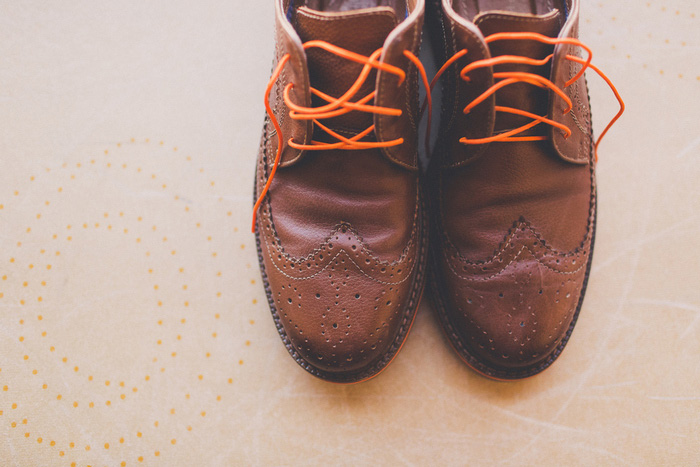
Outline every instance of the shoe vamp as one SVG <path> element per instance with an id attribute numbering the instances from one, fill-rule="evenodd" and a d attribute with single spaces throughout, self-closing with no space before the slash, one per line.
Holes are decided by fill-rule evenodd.
<path id="1" fill-rule="evenodd" d="M 550 143 L 545 141 L 521 143 L 491 143 L 485 154 L 465 167 L 449 169 L 443 172 L 442 183 L 441 209 L 444 232 L 463 257 L 476 261 L 487 260 L 504 241 L 509 231 L 518 223 L 525 222 L 552 248 L 562 252 L 573 251 L 581 245 L 589 231 L 593 185 L 591 167 L 587 165 L 574 165 L 563 161 L 551 154 Z"/>
<path id="2" fill-rule="evenodd" d="M 332 233 L 342 227 L 351 229 L 360 239 L 366 249 L 379 259 L 386 261 L 394 261 L 399 259 L 416 229 L 417 204 L 417 181 L 416 174 L 391 164 L 376 150 L 364 150 L 348 151 L 329 151 L 309 152 L 299 164 L 280 170 L 275 178 L 270 191 L 271 212 L 277 235 L 286 253 L 293 256 L 305 256 L 329 239 Z"/>

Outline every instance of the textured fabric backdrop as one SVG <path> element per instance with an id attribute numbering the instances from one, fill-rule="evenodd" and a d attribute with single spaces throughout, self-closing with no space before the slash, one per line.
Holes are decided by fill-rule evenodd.
<path id="1" fill-rule="evenodd" d="M 591 280 L 581 319 L 565 352 L 551 370 L 521 383 L 497 383 L 479 377 L 462 364 L 441 336 L 427 296 L 405 348 L 386 372 L 370 382 L 352 386 L 330 385 L 307 375 L 287 354 L 272 323 L 259 276 L 253 236 L 249 233 L 253 172 L 263 115 L 262 99 L 273 53 L 273 1 L 133 2 L 0 2 L 0 465 L 140 465 L 435 464 L 698 465 L 700 461 L 700 249 L 696 235 L 700 227 L 700 10 L 693 0 L 582 2 L 582 38 L 594 49 L 594 62 L 610 74 L 630 108 L 602 146 L 599 167 L 599 228 Z M 589 74 L 596 130 L 615 114 L 616 101 L 603 82 Z"/>

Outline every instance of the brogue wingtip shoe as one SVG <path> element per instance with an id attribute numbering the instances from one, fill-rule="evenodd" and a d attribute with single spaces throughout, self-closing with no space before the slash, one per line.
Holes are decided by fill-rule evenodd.
<path id="1" fill-rule="evenodd" d="M 285 346 L 297 363 L 314 376 L 336 383 L 354 383 L 374 377 L 390 363 L 401 348 L 413 323 L 426 280 L 427 256 L 427 218 L 422 199 L 417 158 L 418 84 L 407 76 L 426 75 L 417 58 L 425 1 L 397 2 L 391 7 L 381 6 L 355 9 L 349 4 L 276 0 L 277 50 L 276 64 L 266 94 L 267 117 L 258 158 L 255 183 L 254 224 L 261 272 L 274 322 Z"/>
<path id="2" fill-rule="evenodd" d="M 443 115 L 438 144 L 427 176 L 431 205 L 431 274 L 437 314 L 447 337 L 463 361 L 483 375 L 500 380 L 516 380 L 539 374 L 556 360 L 569 340 L 581 308 L 590 270 L 596 218 L 596 167 L 598 142 L 594 142 L 587 85 L 583 75 L 587 68 L 593 70 L 609 83 L 620 103 L 620 111 L 601 134 L 601 138 L 624 111 L 624 104 L 608 78 L 590 63 L 590 50 L 578 40 L 579 0 L 520 2 L 496 0 L 465 2 L 434 0 L 429 11 L 436 54 L 444 64 L 437 77 L 443 76 Z"/>

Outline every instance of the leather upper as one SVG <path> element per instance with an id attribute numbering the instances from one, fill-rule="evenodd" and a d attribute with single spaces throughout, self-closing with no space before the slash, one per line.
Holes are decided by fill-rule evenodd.
<path id="1" fill-rule="evenodd" d="M 349 381 L 371 376 L 390 360 L 401 345 L 414 316 L 424 276 L 423 267 L 426 254 L 417 165 L 417 91 L 416 70 L 403 55 L 404 49 L 418 53 L 424 6 L 420 1 L 402 22 L 389 7 L 326 13 L 297 5 L 288 19 L 287 1 L 277 0 L 278 60 L 287 53 L 292 56 L 271 96 L 277 118 L 282 124 L 285 147 L 282 161 L 259 213 L 257 227 L 261 252 L 261 266 L 269 282 L 269 297 L 279 319 L 280 331 L 298 362 L 314 374 L 334 381 Z M 334 141 L 318 128 L 291 120 L 281 92 L 288 83 L 294 83 L 292 98 L 297 105 L 318 106 L 326 103 L 310 97 L 309 85 L 336 98 L 345 93 L 360 73 L 363 66 L 317 49 L 302 50 L 302 42 L 321 40 L 365 56 L 384 46 L 381 59 L 403 69 L 408 77 L 401 86 L 392 75 L 373 72 L 355 100 L 376 90 L 375 104 L 402 110 L 400 117 L 376 117 L 368 113 L 353 112 L 322 123 L 349 138 L 375 123 L 374 141 L 386 141 L 404 137 L 404 143 L 388 152 L 380 149 L 300 151 L 288 146 L 287 142 Z M 266 122 L 257 169 L 257 196 L 267 179 L 273 162 L 277 141 L 273 126 Z"/>
<path id="2" fill-rule="evenodd" d="M 568 44 L 561 44 L 555 47 L 551 77 L 552 81 L 562 90 L 563 88 L 575 106 L 570 112 L 565 112 L 566 107 L 561 99 L 550 93 L 550 112 L 554 120 L 565 125 L 572 130 L 572 134 L 569 138 L 565 138 L 562 132 L 550 127 L 552 143 L 558 155 L 568 161 L 581 164 L 589 164 L 590 156 L 590 145 L 592 140 L 591 115 L 588 91 L 585 79 L 578 80 L 569 87 L 565 87 L 565 83 L 576 75 L 581 70 L 581 65 L 565 59 L 566 55 L 583 56 L 581 48 Z M 567 0 L 567 7 L 569 11 L 569 18 L 563 26 L 559 37 L 577 39 L 579 34 L 579 1 Z"/>
<path id="3" fill-rule="evenodd" d="M 471 73 L 469 83 L 459 80 L 459 71 L 470 62 L 493 56 L 517 55 L 540 59 L 554 53 L 552 65 L 539 67 L 539 72 L 561 87 L 581 69 L 563 58 L 568 47 L 546 45 L 532 41 L 497 41 L 486 45 L 484 38 L 494 33 L 531 31 L 552 37 L 577 35 L 578 1 L 571 2 L 557 10 L 530 14 L 499 11 L 481 11 L 473 19 L 460 16 L 449 0 L 443 0 L 439 13 L 443 18 L 444 52 L 447 58 L 465 46 L 470 52 L 457 63 L 444 91 L 456 95 L 454 109 L 448 93 L 436 156 L 429 173 L 435 261 L 443 305 L 442 319 L 453 345 L 471 365 L 489 376 L 508 379 L 533 375 L 560 351 L 577 314 L 592 247 L 595 213 L 595 172 L 587 91 L 584 78 L 565 90 L 575 104 L 572 112 L 564 115 L 562 98 L 529 84 L 519 83 L 503 88 L 464 117 L 461 111 L 468 102 L 493 84 L 493 68 Z M 540 123 L 524 135 L 549 136 L 547 141 L 499 142 L 469 146 L 459 143 L 460 137 L 482 138 L 523 125 L 528 118 L 493 111 L 495 105 L 517 108 L 560 121 L 571 128 L 573 135 L 565 140 L 562 131 Z M 534 67 L 521 65 L 497 65 L 495 71 L 532 71 Z M 480 2 L 482 10 L 490 3 Z"/>

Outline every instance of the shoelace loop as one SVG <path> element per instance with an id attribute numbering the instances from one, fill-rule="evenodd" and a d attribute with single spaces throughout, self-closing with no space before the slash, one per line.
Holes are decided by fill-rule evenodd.
<path id="1" fill-rule="evenodd" d="M 532 40 L 551 45 L 567 44 L 582 48 L 588 55 L 586 59 L 566 54 L 566 59 L 581 64 L 582 68 L 575 76 L 565 83 L 564 88 L 569 87 L 581 78 L 587 69 L 591 68 L 609 85 L 620 105 L 620 109 L 601 134 L 595 144 L 595 160 L 598 161 L 598 147 L 603 138 L 625 111 L 625 105 L 618 91 L 611 81 L 601 70 L 591 63 L 592 57 L 592 50 L 576 38 L 554 38 L 531 32 L 518 32 L 516 33 L 498 33 L 487 36 L 484 41 L 488 44 L 502 40 Z M 460 143 L 468 145 L 475 145 L 496 142 L 514 142 L 547 140 L 548 136 L 516 136 L 541 123 L 549 124 L 563 131 L 566 139 L 572 135 L 570 128 L 549 118 L 511 107 L 495 106 L 494 111 L 514 114 L 532 118 L 531 122 L 514 129 L 488 137 L 476 139 L 461 138 Z M 465 114 L 506 86 L 521 82 L 548 89 L 564 100 L 568 107 L 562 113 L 569 113 L 573 108 L 573 103 L 566 93 L 550 80 L 537 74 L 524 72 L 494 72 L 493 77 L 497 82 L 467 105 L 464 110 Z M 521 64 L 535 66 L 545 65 L 553 59 L 553 53 L 541 60 L 515 55 L 504 55 L 492 58 L 477 60 L 464 67 L 460 72 L 460 77 L 466 82 L 472 81 L 468 74 L 473 70 L 507 64 Z M 431 90 L 445 71 L 457 61 L 468 53 L 468 49 L 462 49 L 453 55 L 439 70 L 430 85 Z"/>
<path id="2" fill-rule="evenodd" d="M 340 116 L 354 111 L 389 116 L 402 116 L 402 110 L 367 104 L 376 98 L 376 90 L 356 101 L 352 101 L 369 77 L 373 69 L 391 73 L 399 78 L 398 86 L 403 85 L 407 74 L 400 68 L 378 61 L 382 54 L 383 48 L 378 49 L 368 57 L 347 50 L 324 41 L 312 40 L 303 44 L 304 50 L 319 48 L 340 57 L 364 65 L 358 77 L 348 90 L 340 98 L 335 98 L 310 86 L 310 93 L 328 103 L 320 107 L 306 107 L 295 104 L 291 99 L 290 92 L 294 86 L 293 82 L 286 85 L 283 94 L 284 102 L 290 110 L 289 115 L 294 120 L 310 120 L 327 134 L 339 141 L 335 143 L 313 141 L 309 144 L 298 144 L 291 138 L 286 142 L 292 148 L 309 151 L 318 150 L 354 150 L 391 147 L 403 144 L 404 139 L 400 138 L 390 141 L 361 141 L 375 131 L 375 125 L 371 126 L 352 137 L 348 138 L 334 131 L 319 121 Z M 253 209 L 252 231 L 255 231 L 257 213 L 271 185 L 279 165 L 284 145 L 284 140 L 281 127 L 271 107 L 269 100 L 273 88 L 290 59 L 290 55 L 286 54 L 281 59 L 273 72 L 265 92 L 264 102 L 267 113 L 277 133 L 278 143 L 275 160 L 265 185 Z M 418 58 L 411 52 L 406 50 L 402 53 L 416 66 L 427 91 L 427 101 L 430 108 L 428 115 L 428 136 L 430 132 L 432 107 L 431 90 L 424 67 Z"/>

